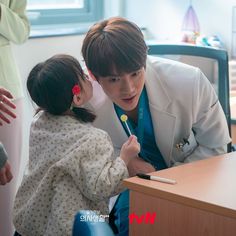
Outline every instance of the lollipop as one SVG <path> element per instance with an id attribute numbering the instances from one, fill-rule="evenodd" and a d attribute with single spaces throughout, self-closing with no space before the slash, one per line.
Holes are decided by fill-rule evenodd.
<path id="1" fill-rule="evenodd" d="M 121 120 L 121 121 L 125 123 L 127 129 L 130 136 L 132 135 L 132 134 L 129 127 L 127 123 L 128 118 L 127 115 L 123 114 L 123 116 L 122 114 L 120 118 Z"/>

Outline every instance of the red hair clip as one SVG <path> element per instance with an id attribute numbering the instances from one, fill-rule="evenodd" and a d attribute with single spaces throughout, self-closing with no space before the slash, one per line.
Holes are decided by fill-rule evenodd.
<path id="1" fill-rule="evenodd" d="M 80 89 L 79 85 L 75 84 L 77 85 L 74 85 L 73 89 L 72 87 L 72 91 L 73 95 L 79 95 L 81 91 L 81 87 Z"/>

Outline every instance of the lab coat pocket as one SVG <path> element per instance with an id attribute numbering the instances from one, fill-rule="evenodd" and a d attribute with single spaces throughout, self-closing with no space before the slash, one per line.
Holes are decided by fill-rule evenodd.
<path id="1" fill-rule="evenodd" d="M 174 161 L 175 162 L 183 162 L 185 159 L 187 157 L 196 149 L 197 145 L 197 144 L 193 131 L 191 131 L 189 135 L 185 137 L 183 137 L 177 144 L 176 142 L 172 155 L 173 153 L 172 158 Z"/>
<path id="2" fill-rule="evenodd" d="M 186 154 L 184 155 L 185 157 L 189 155 L 194 151 L 197 146 L 197 143 L 193 132 L 192 130 L 188 138 L 187 139 L 183 139 L 184 143 L 183 148 L 183 152 Z"/>

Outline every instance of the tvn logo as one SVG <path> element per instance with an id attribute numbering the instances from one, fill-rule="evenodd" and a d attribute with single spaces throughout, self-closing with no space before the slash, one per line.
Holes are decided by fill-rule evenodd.
<path id="1" fill-rule="evenodd" d="M 129 214 L 129 224 L 133 224 L 136 221 L 137 224 L 143 224 L 141 223 L 148 224 L 154 224 L 156 216 L 156 213 L 152 213 L 148 212 L 139 216 L 134 213 Z"/>

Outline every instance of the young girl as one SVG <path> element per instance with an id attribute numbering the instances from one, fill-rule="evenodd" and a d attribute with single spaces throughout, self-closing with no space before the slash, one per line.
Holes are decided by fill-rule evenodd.
<path id="1" fill-rule="evenodd" d="M 108 198 L 122 191 L 122 180 L 128 177 L 127 165 L 131 159 L 137 156 L 140 150 L 140 146 L 135 136 L 131 136 L 121 149 L 120 157 L 113 157 L 113 147 L 110 138 L 106 132 L 93 127 L 90 123 L 95 119 L 95 115 L 83 107 L 92 97 L 92 85 L 83 72 L 79 63 L 75 58 L 65 55 L 57 55 L 35 66 L 29 75 L 27 82 L 27 88 L 32 99 L 40 108 L 31 126 L 30 137 L 29 162 L 29 170 L 25 176 L 16 196 L 13 215 L 15 228 L 19 234 L 24 236 L 71 235 L 74 216 L 81 209 L 97 211 L 101 214 L 108 214 Z"/>

